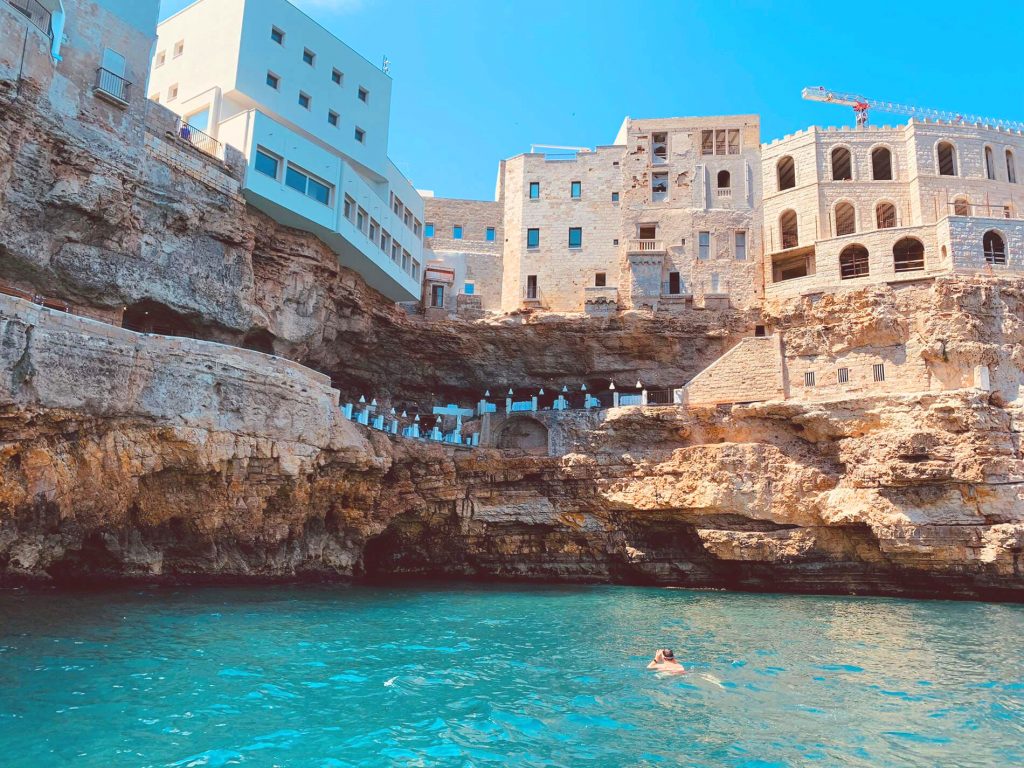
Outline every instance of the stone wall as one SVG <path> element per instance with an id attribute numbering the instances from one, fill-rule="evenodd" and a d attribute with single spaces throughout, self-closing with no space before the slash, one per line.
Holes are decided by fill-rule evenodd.
<path id="1" fill-rule="evenodd" d="M 498 312 L 501 308 L 502 272 L 503 268 L 502 253 L 504 244 L 503 205 L 499 202 L 424 197 L 426 223 L 434 226 L 434 236 L 424 239 L 426 261 L 455 271 L 454 289 L 445 298 L 446 309 L 451 313 L 456 313 L 459 296 L 466 293 L 466 283 L 472 283 L 474 296 L 478 297 L 480 307 L 485 311 Z M 455 225 L 462 226 L 462 238 L 457 240 L 452 236 Z M 487 227 L 494 228 L 494 240 L 487 241 Z"/>
<path id="2" fill-rule="evenodd" d="M 783 365 L 779 335 L 745 338 L 690 381 L 683 390 L 687 405 L 703 405 L 725 403 L 741 403 L 783 399 L 785 395 L 783 376 Z"/>

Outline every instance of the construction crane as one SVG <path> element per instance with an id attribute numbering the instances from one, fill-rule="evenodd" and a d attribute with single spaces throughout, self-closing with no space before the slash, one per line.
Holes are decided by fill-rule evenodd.
<path id="1" fill-rule="evenodd" d="M 867 126 L 869 110 L 875 110 L 892 114 L 898 114 L 938 121 L 965 124 L 979 124 L 1016 131 L 1024 131 L 1024 122 L 989 118 L 972 115 L 929 109 L 869 99 L 856 94 L 829 90 L 822 86 L 803 88 L 802 96 L 805 100 L 837 104 L 852 107 L 855 113 L 857 129 Z"/>

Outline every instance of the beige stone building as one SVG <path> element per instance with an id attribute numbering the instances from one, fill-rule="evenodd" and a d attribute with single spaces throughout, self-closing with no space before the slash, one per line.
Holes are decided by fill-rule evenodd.
<path id="1" fill-rule="evenodd" d="M 426 269 L 423 290 L 423 305 L 428 315 L 443 316 L 458 314 L 471 317 L 482 312 L 500 312 L 502 282 L 504 231 L 502 202 L 439 198 L 427 191 L 419 191 L 425 202 L 424 254 Z"/>
<path id="2" fill-rule="evenodd" d="M 764 193 L 765 291 L 768 298 L 783 298 L 881 282 L 913 281 L 948 272 L 1018 272 L 1024 269 L 1024 223 L 1021 206 L 1024 202 L 1018 167 L 1024 150 L 1024 136 L 997 128 L 911 121 L 903 126 L 832 129 L 811 128 L 764 146 L 762 153 Z"/>

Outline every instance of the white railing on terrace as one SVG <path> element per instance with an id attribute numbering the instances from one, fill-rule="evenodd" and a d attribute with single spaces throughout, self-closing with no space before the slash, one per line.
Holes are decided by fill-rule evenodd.
<path id="1" fill-rule="evenodd" d="M 716 191 L 716 196 L 720 198 L 727 198 L 731 197 L 732 193 L 731 188 L 721 188 Z"/>
<path id="2" fill-rule="evenodd" d="M 635 253 L 654 252 L 664 251 L 664 246 L 663 241 L 651 239 L 635 239 L 628 241 L 628 250 Z"/>

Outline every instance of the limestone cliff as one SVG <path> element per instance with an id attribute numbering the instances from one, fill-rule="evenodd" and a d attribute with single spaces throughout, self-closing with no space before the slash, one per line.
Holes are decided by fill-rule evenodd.
<path id="1" fill-rule="evenodd" d="M 759 589 L 1024 598 L 1024 468 L 1021 454 L 1024 284 L 995 278 L 943 279 L 898 289 L 876 288 L 770 306 L 763 321 L 785 335 L 785 353 L 796 360 L 895 350 L 904 387 L 836 399 L 820 397 L 711 408 L 630 408 L 562 419 L 559 455 L 542 457 L 487 450 L 462 451 L 374 434 L 339 418 L 335 391 L 470 402 L 486 387 L 639 376 L 654 387 L 684 383 L 754 325 L 750 314 L 692 311 L 675 318 L 636 314 L 601 320 L 536 316 L 475 323 L 424 324 L 385 303 L 308 235 L 280 228 L 229 193 L 211 188 L 136 147 L 123 156 L 93 147 L 49 119 L 28 88 L 18 102 L 0 97 L 0 280 L 59 298 L 96 315 L 145 306 L 209 341 L 141 335 L 14 303 L 0 316 L 0 579 L 342 577 L 419 574 L 509 578 L 586 579 Z M 325 371 L 328 378 L 261 354 L 214 343 L 258 345 Z M 974 369 L 985 367 L 991 388 L 978 387 Z"/>

